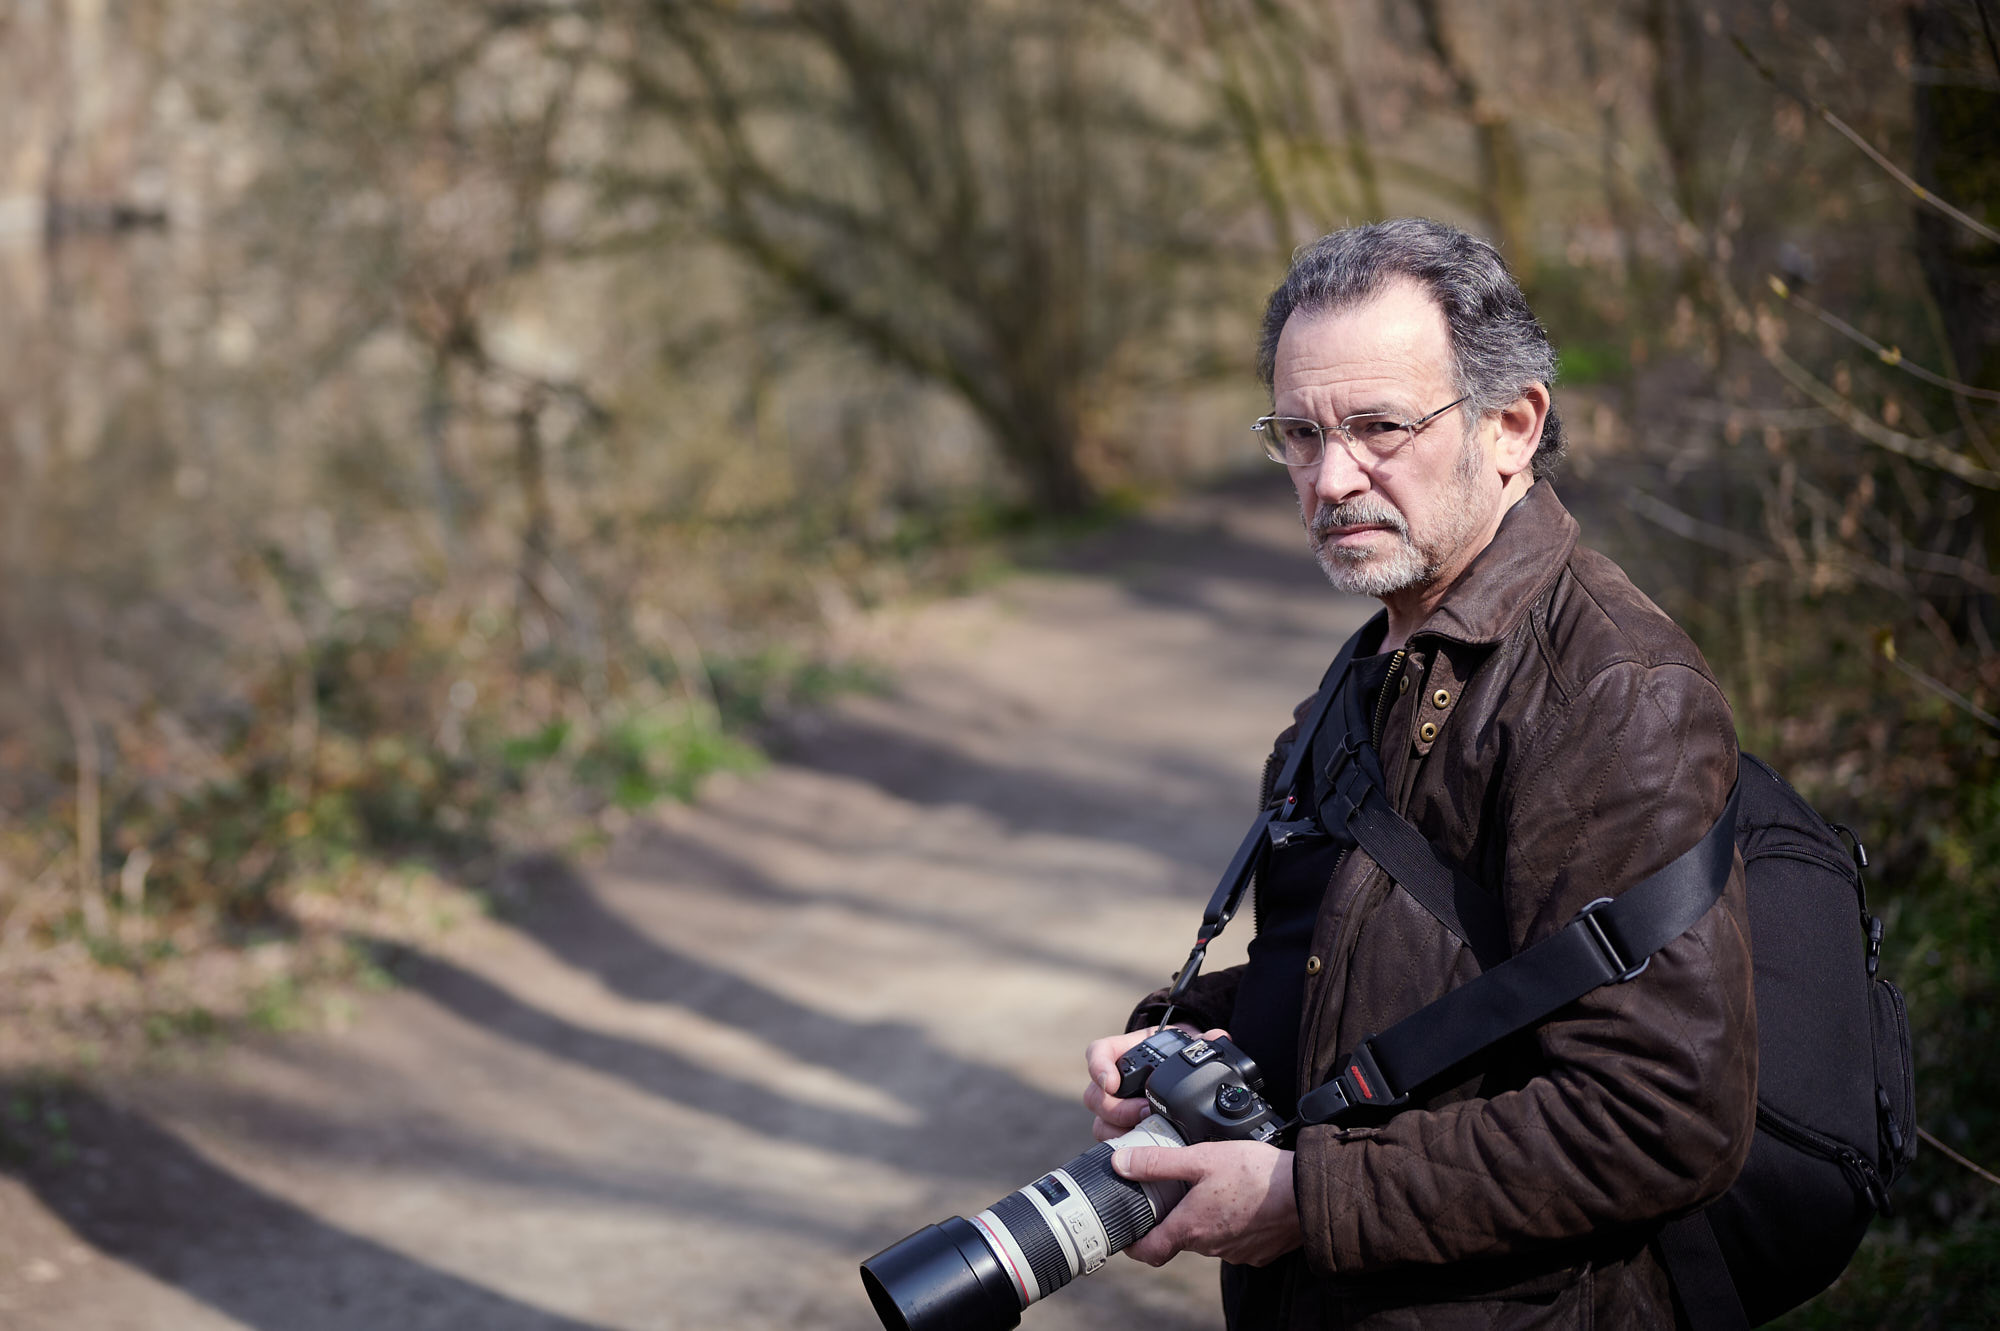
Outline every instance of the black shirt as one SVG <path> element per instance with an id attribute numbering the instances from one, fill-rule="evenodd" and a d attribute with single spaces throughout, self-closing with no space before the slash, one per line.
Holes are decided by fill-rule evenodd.
<path id="1" fill-rule="evenodd" d="M 1264 1078 L 1264 1098 L 1287 1119 L 1296 1113 L 1298 1094 L 1296 1068 L 1307 959 L 1321 901 L 1347 844 L 1343 838 L 1319 837 L 1274 850 L 1256 879 L 1254 905 L 1255 929 L 1228 1029 L 1235 1043 L 1257 1061 Z M 1345 726 L 1365 726 L 1395 657 L 1392 652 L 1355 657 L 1348 670 L 1342 692 L 1323 720 L 1318 748 L 1331 751 Z M 1313 762 L 1303 763 L 1298 781 L 1301 808 L 1311 810 L 1319 803 Z"/>

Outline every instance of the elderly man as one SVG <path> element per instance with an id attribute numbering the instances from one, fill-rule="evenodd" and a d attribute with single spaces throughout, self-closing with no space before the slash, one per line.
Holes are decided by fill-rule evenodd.
<path id="1" fill-rule="evenodd" d="M 1505 951 L 1517 953 L 1681 856 L 1724 812 L 1738 762 L 1731 712 L 1696 648 L 1611 562 L 1577 544 L 1577 527 L 1546 481 L 1562 450 L 1549 341 L 1491 246 L 1440 223 L 1405 219 L 1336 233 L 1301 252 L 1267 308 L 1260 356 L 1273 411 L 1257 425 L 1274 459 L 1288 466 L 1311 547 L 1336 589 L 1381 599 L 1339 687 L 1372 732 L 1388 802 L 1496 900 Z M 1187 1197 L 1129 1253 L 1156 1265 L 1187 1249 L 1224 1258 L 1223 1297 L 1232 1328 L 1356 1326 L 1671 1326 L 1676 1314 L 1665 1271 L 1649 1246 L 1662 1221 L 1718 1197 L 1740 1171 L 1754 1129 L 1755 1037 L 1746 906 L 1739 860 L 1718 903 L 1631 982 L 1600 987 L 1491 1053 L 1469 1079 L 1373 1127 L 1305 1126 L 1291 1150 L 1246 1141 L 1123 1150 L 1114 1164 L 1127 1178 L 1186 1180 Z M 1257 930 L 1246 965 L 1198 978 L 1174 1014 L 1193 1029 L 1222 1028 L 1258 1060 L 1279 1113 L 1338 1072 L 1335 1059 L 1480 972 L 1474 953 L 1365 854 L 1324 839 L 1273 852 L 1256 885 Z M 1090 1045 L 1087 1101 L 1103 1141 L 1143 1118 L 1145 1101 L 1116 1099 L 1115 1060 L 1164 1015 L 1158 994 L 1135 1011 L 1132 1032 Z"/>

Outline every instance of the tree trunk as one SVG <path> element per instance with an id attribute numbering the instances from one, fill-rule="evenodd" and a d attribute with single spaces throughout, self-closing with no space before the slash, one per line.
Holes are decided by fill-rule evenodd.
<path id="1" fill-rule="evenodd" d="M 1971 215 L 1989 222 L 2000 221 L 2000 98 L 1991 81 L 2000 78 L 2000 62 L 1985 41 L 1978 12 L 1964 0 L 1920 0 L 1908 9 L 1916 69 L 1964 73 L 1974 78 L 1950 79 L 1933 76 L 1914 80 L 1914 178 Z M 2000 248 L 1929 207 L 1913 206 L 1918 256 L 1944 331 L 1947 375 L 1981 388 L 2000 388 Z M 1984 562 L 1990 571 L 2000 547 L 2000 494 L 1979 490 L 1977 498 Z M 1968 402 L 1956 401 L 1960 421 L 1977 444 L 1984 434 Z M 1986 596 L 1978 610 L 1990 623 L 1994 608 Z"/>
<path id="2" fill-rule="evenodd" d="M 1454 89 L 1454 101 L 1473 129 L 1482 204 L 1495 246 L 1500 250 L 1519 282 L 1525 287 L 1532 285 L 1536 265 L 1529 234 L 1526 168 L 1512 124 L 1495 103 L 1482 96 L 1471 71 L 1460 57 L 1456 45 L 1447 35 L 1440 0 L 1418 0 L 1415 6 L 1422 23 L 1426 44 L 1445 71 Z"/>

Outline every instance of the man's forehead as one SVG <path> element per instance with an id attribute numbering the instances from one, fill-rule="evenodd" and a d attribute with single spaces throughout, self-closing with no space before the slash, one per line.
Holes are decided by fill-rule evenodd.
<path id="1" fill-rule="evenodd" d="M 1274 392 L 1310 391 L 1315 387 L 1346 383 L 1422 388 L 1451 374 L 1449 334 L 1443 313 L 1435 300 L 1413 282 L 1398 279 L 1363 302 L 1333 310 L 1298 309 L 1291 315 L 1280 334 L 1274 365 Z"/>

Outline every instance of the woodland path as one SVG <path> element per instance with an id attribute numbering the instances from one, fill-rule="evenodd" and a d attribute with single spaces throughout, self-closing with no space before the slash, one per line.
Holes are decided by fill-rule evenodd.
<path id="1" fill-rule="evenodd" d="M 855 1271 L 859 1260 L 919 1225 L 981 1208 L 1088 1145 L 1080 1051 L 1181 960 L 1204 899 L 1250 812 L 1267 743 L 1371 604 L 1333 595 L 1305 551 L 1288 491 L 1275 475 L 1099 532 L 981 593 L 871 617 L 856 630 L 895 681 L 891 695 L 852 697 L 790 724 L 771 767 L 639 820 L 587 871 L 551 859 L 518 864 L 530 904 L 511 918 L 468 925 L 435 953 L 403 953 L 396 990 L 368 997 L 346 1031 L 251 1038 L 179 1069 L 108 1079 L 72 1102 L 66 1166 L 1 1164 L 0 1326 L 15 1331 L 327 1331 L 350 1328 L 534 1331 L 874 1329 Z M 1031 1331 L 1219 1326 L 1213 1262 L 1186 1256 L 1157 1272 L 1121 1258 L 1026 1314 Z M 1216 966 L 1240 954 L 1241 937 L 1217 948 Z"/>

